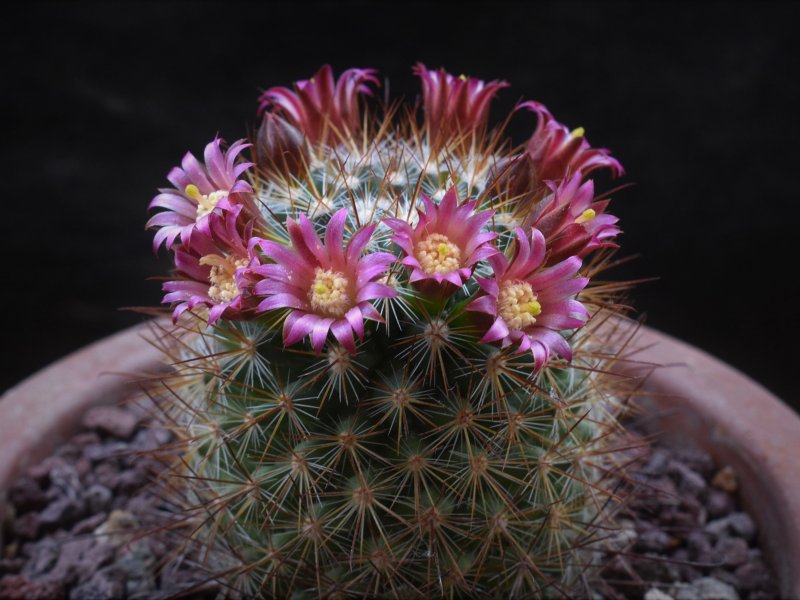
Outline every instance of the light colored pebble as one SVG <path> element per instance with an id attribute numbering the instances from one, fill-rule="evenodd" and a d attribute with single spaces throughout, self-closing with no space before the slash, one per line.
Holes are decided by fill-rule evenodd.
<path id="1" fill-rule="evenodd" d="M 716 473 L 712 479 L 711 484 L 715 487 L 728 493 L 735 493 L 738 489 L 738 479 L 734 470 L 731 466 L 725 466 Z"/>
<path id="2" fill-rule="evenodd" d="M 657 588 L 652 588 L 648 590 L 644 596 L 644 600 L 674 600 L 673 596 L 672 596 L 661 590 Z"/>
<path id="3" fill-rule="evenodd" d="M 674 585 L 670 590 L 675 600 L 739 600 L 739 596 L 735 589 L 728 584 L 711 577 L 702 577 L 694 581 L 690 584 L 679 583 Z"/>

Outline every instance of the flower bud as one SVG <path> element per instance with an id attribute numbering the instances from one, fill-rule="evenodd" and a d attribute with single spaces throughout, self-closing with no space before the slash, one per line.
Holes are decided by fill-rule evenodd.
<path id="1" fill-rule="evenodd" d="M 535 166 L 531 158 L 527 153 L 523 153 L 507 160 L 493 168 L 487 188 L 493 192 L 509 200 L 514 206 L 519 207 L 518 212 L 527 214 L 534 208 L 536 201 L 541 198 L 543 190 L 536 172 Z"/>
<path id="2" fill-rule="evenodd" d="M 309 161 L 308 151 L 302 133 L 283 118 L 275 114 L 266 112 L 264 115 L 261 126 L 258 131 L 256 149 L 258 163 L 260 167 L 270 170 L 274 170 L 287 175 L 297 175 L 305 169 Z"/>

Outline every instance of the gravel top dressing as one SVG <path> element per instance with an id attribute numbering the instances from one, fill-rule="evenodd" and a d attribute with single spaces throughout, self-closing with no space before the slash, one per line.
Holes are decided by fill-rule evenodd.
<path id="1" fill-rule="evenodd" d="M 170 441 L 172 434 L 162 429 L 148 427 L 143 412 L 131 405 L 122 407 L 98 407 L 88 411 L 83 420 L 84 429 L 59 448 L 55 453 L 19 477 L 8 490 L 9 510 L 3 521 L 2 550 L 0 557 L 0 598 L 21 600 L 159 598 L 181 597 L 202 598 L 216 596 L 216 586 L 204 585 L 203 573 L 187 560 L 175 561 L 165 541 L 166 535 L 143 536 L 142 532 L 169 521 L 170 506 L 153 493 L 148 484 L 164 467 L 148 453 Z"/>
<path id="2" fill-rule="evenodd" d="M 643 441 L 641 456 L 627 468 L 633 490 L 630 502 L 618 517 L 623 529 L 615 535 L 619 542 L 620 553 L 607 555 L 595 589 L 603 598 L 643 598 L 647 600 L 762 600 L 777 598 L 774 579 L 758 545 L 758 532 L 753 519 L 740 509 L 737 496 L 738 480 L 731 467 L 715 465 L 710 455 L 702 450 L 650 447 Z"/>
<path id="3" fill-rule="evenodd" d="M 203 578 L 202 569 L 189 557 L 176 558 L 165 532 L 143 537 L 141 532 L 168 522 L 172 509 L 147 486 L 163 467 L 149 452 L 171 441 L 169 432 L 148 426 L 144 413 L 133 405 L 121 407 L 97 407 L 84 415 L 84 429 L 38 465 L 27 470 L 8 490 L 9 510 L 2 517 L 0 564 L 0 598 L 29 600 L 192 597 L 213 599 L 221 588 Z M 599 579 L 593 583 L 597 598 L 644 598 L 648 600 L 764 600 L 776 597 L 773 578 L 758 546 L 758 533 L 752 518 L 738 508 L 736 474 L 728 467 L 715 465 L 708 454 L 696 450 L 643 447 L 628 471 L 635 493 L 619 517 L 622 527 L 613 540 L 619 551 L 605 555 Z"/>

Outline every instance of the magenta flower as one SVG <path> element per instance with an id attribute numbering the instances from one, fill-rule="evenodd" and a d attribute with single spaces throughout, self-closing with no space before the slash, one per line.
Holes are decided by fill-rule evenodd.
<path id="1" fill-rule="evenodd" d="M 250 145 L 243 140 L 237 141 L 226 152 L 221 149 L 222 139 L 216 138 L 205 147 L 204 155 L 205 165 L 201 164 L 190 152 L 185 155 L 180 166 L 172 169 L 166 177 L 175 188 L 162 189 L 149 205 L 149 209 L 158 208 L 167 209 L 149 218 L 146 228 L 159 228 L 154 237 L 154 247 L 155 251 L 165 241 L 167 249 L 171 248 L 178 237 L 185 244 L 196 227 L 208 234 L 208 215 L 217 208 L 224 209 L 246 202 L 246 196 L 253 192 L 250 184 L 239 178 L 253 164 L 248 162 L 237 162 L 238 155 Z"/>
<path id="2" fill-rule="evenodd" d="M 430 140 L 435 141 L 440 134 L 449 137 L 465 135 L 485 127 L 488 119 L 489 105 L 495 94 L 501 89 L 509 85 L 505 81 L 494 80 L 488 83 L 472 77 L 455 77 L 442 69 L 436 71 L 428 70 L 421 62 L 414 67 L 414 73 L 420 77 L 422 85 L 422 92 L 426 126 Z"/>
<path id="3" fill-rule="evenodd" d="M 515 256 L 510 260 L 501 252 L 488 259 L 495 272 L 491 278 L 476 278 L 485 294 L 472 302 L 466 309 L 487 313 L 495 320 L 481 340 L 484 344 L 501 341 L 503 348 L 516 343 L 521 352 L 532 351 L 537 371 L 547 364 L 553 352 L 569 360 L 572 356 L 569 345 L 559 331 L 581 327 L 588 318 L 588 312 L 580 302 L 572 298 L 588 284 L 588 278 L 575 276 L 581 265 L 579 257 L 573 257 L 547 268 L 542 268 L 545 255 L 545 238 L 538 230 L 532 229 L 530 240 L 521 228 L 516 229 L 517 242 Z"/>
<path id="4" fill-rule="evenodd" d="M 438 205 L 422 193 L 421 198 L 425 206 L 425 212 L 419 210 L 419 221 L 414 229 L 406 221 L 388 217 L 384 222 L 396 232 L 392 239 L 406 254 L 400 263 L 412 269 L 409 282 L 435 281 L 438 285 L 447 282 L 459 288 L 471 277 L 475 264 L 498 253 L 490 243 L 497 234 L 481 230 L 494 213 L 490 210 L 474 212 L 478 200 L 469 201 L 459 205 L 456 194 L 456 187 L 451 187 Z"/>
<path id="5" fill-rule="evenodd" d="M 164 296 L 163 303 L 174 304 L 173 321 L 177 320 L 184 311 L 203 305 L 209 308 L 208 324 L 212 324 L 222 317 L 229 319 L 246 318 L 254 306 L 249 292 L 248 269 L 259 264 L 258 256 L 250 252 L 244 240 L 249 239 L 251 231 L 248 226 L 240 233 L 237 223 L 242 206 L 235 206 L 229 211 L 209 214 L 208 230 L 194 229 L 191 233 L 188 243 L 176 245 L 174 249 L 175 262 L 180 278 L 163 284 L 163 290 L 168 293 Z"/>
<path id="6" fill-rule="evenodd" d="M 577 173 L 557 185 L 553 182 L 546 183 L 552 191 L 551 195 L 536 206 L 529 222 L 545 236 L 549 253 L 545 264 L 554 264 L 571 256 L 584 257 L 592 251 L 599 248 L 616 246 L 612 240 L 621 232 L 616 225 L 618 218 L 605 212 L 608 201 L 594 201 L 594 184 L 591 180 L 581 183 L 581 174 Z"/>
<path id="7" fill-rule="evenodd" d="M 284 323 L 283 336 L 285 345 L 292 345 L 310 335 L 313 348 L 319 354 L 331 330 L 336 339 L 351 353 L 356 352 L 353 336 L 354 331 L 361 340 L 365 334 L 364 319 L 383 322 L 381 315 L 369 301 L 377 299 L 396 297 L 397 291 L 375 280 L 385 275 L 389 266 L 396 258 L 390 253 L 373 253 L 362 256 L 376 225 L 363 228 L 355 233 L 344 249 L 343 244 L 344 225 L 349 211 L 345 208 L 335 213 L 328 223 L 324 243 L 319 240 L 311 221 L 304 215 L 300 215 L 299 223 L 287 218 L 287 229 L 292 242 L 292 249 L 268 239 L 257 242 L 263 253 L 275 262 L 255 267 L 252 272 L 264 278 L 254 285 L 255 295 L 267 297 L 257 306 L 260 312 L 286 308 L 292 309 Z"/>
<path id="8" fill-rule="evenodd" d="M 609 168 L 615 177 L 625 173 L 620 163 L 609 155 L 608 149 L 592 148 L 586 139 L 582 127 L 571 132 L 567 127 L 555 121 L 547 108 L 541 103 L 529 101 L 520 104 L 517 108 L 526 108 L 538 114 L 537 128 L 528 143 L 525 152 L 532 161 L 539 181 L 558 181 L 577 172 L 584 176 L 598 168 Z"/>
<path id="9" fill-rule="evenodd" d="M 259 112 L 267 110 L 279 111 L 304 134 L 310 143 L 330 145 L 339 141 L 354 137 L 362 125 L 362 118 L 358 100 L 359 94 L 371 95 L 372 91 L 368 84 L 380 85 L 375 70 L 354 68 L 343 71 L 337 82 L 329 65 L 324 65 L 311 79 L 295 82 L 293 91 L 286 87 L 274 87 L 267 90 L 261 95 Z"/>

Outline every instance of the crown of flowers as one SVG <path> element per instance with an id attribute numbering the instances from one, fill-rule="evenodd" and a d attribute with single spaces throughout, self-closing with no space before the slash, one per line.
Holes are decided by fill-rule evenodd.
<path id="1" fill-rule="evenodd" d="M 149 207 L 158 210 L 149 220 L 156 250 L 163 245 L 175 260 L 175 277 L 164 284 L 164 303 L 172 305 L 174 320 L 189 310 L 209 321 L 261 319 L 279 326 L 286 347 L 309 343 L 314 353 L 337 344 L 353 355 L 367 337 L 387 334 L 391 325 L 407 340 L 411 321 L 423 314 L 429 324 L 463 322 L 463 344 L 495 344 L 511 352 L 531 353 L 538 371 L 556 355 L 570 359 L 570 337 L 591 318 L 592 284 L 583 260 L 591 253 L 613 246 L 619 231 L 616 218 L 607 212 L 608 201 L 596 199 L 590 174 L 604 168 L 617 177 L 623 168 L 606 150 L 590 146 L 581 127 L 570 131 L 537 102 L 522 102 L 517 108 L 535 112 L 539 122 L 528 143 L 508 151 L 500 130 L 488 130 L 490 101 L 507 83 L 454 75 L 419 64 L 413 69 L 422 82 L 422 120 L 389 107 L 382 118 L 363 101 L 380 84 L 373 69 L 348 69 L 337 80 L 327 65 L 309 79 L 264 91 L 259 109 L 263 122 L 253 142 L 237 141 L 226 148 L 218 137 L 207 145 L 202 163 L 190 153 L 167 175 L 172 187 L 161 190 Z"/>

